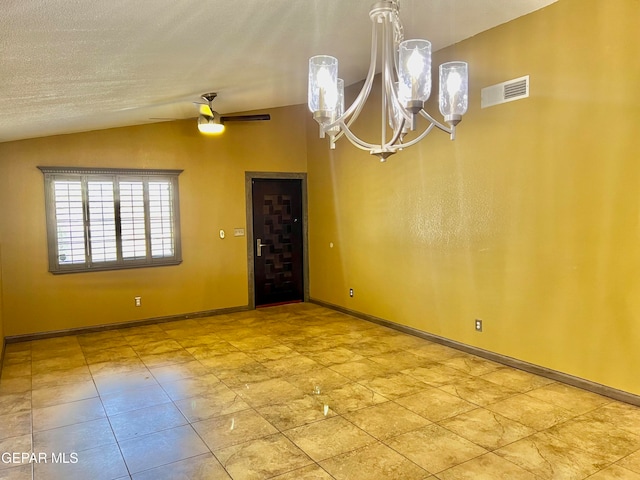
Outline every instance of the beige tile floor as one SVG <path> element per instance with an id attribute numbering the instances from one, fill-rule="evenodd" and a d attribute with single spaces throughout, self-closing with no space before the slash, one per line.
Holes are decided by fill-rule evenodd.
<path id="1" fill-rule="evenodd" d="M 131 479 L 135 480 L 216 479 L 475 480 L 561 479 L 640 479 L 640 409 L 476 357 L 311 304 L 296 304 L 247 312 L 7 345 L 0 386 L 0 479 Z M 23 462 L 9 454 L 33 453 L 39 462 Z"/>

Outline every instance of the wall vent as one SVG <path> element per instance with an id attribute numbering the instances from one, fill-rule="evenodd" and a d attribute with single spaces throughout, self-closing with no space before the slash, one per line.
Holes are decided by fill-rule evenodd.
<path id="1" fill-rule="evenodd" d="M 481 108 L 484 108 L 520 99 L 529 97 L 529 75 L 521 77 L 484 88 L 481 91 Z"/>

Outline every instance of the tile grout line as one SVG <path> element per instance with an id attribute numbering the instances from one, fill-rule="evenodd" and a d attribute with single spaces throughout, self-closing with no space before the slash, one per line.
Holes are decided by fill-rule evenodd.
<path id="1" fill-rule="evenodd" d="M 567 410 L 570 416 L 562 421 L 554 422 L 551 426 L 542 428 L 535 428 L 535 432 L 527 436 L 517 439 L 494 448 L 484 447 L 475 441 L 471 440 L 463 434 L 461 435 L 442 423 L 446 420 L 453 419 L 477 410 L 482 409 L 494 415 L 504 416 L 500 413 L 488 409 L 487 407 L 503 401 L 506 399 L 499 399 L 481 405 L 459 396 L 460 395 L 453 395 L 474 406 L 472 410 L 457 413 L 454 415 L 435 421 L 433 421 L 417 412 L 412 412 L 424 418 L 432 424 L 466 440 L 485 450 L 485 453 L 464 461 L 451 467 L 446 468 L 439 473 L 471 461 L 475 458 L 491 453 L 522 440 L 529 438 L 552 429 L 566 424 L 569 425 L 576 419 L 582 417 L 586 417 L 598 411 L 605 406 L 618 404 L 615 400 L 610 399 L 607 403 L 596 406 L 591 405 L 589 409 L 578 413 Z M 368 408 L 373 408 L 373 405 L 369 405 L 361 406 L 353 410 L 344 411 L 341 413 L 336 412 L 335 417 L 322 418 L 289 428 L 282 428 L 272 423 L 262 414 L 252 404 L 247 404 L 250 406 L 245 411 L 250 410 L 261 418 L 275 429 L 277 433 L 269 434 L 258 438 L 265 438 L 271 435 L 281 434 L 288 438 L 284 433 L 288 431 L 299 427 L 321 422 L 333 418 L 340 418 L 345 421 L 358 430 L 365 433 L 374 439 L 373 444 L 378 443 L 386 446 L 410 462 L 414 464 L 406 455 L 395 449 L 387 444 L 388 440 L 422 428 L 418 427 L 412 430 L 409 430 L 384 440 L 380 439 L 344 416 Z M 184 418 L 184 419 L 198 438 L 207 448 L 208 452 L 217 458 L 198 431 L 193 426 L 194 422 L 190 421 L 178 406 L 176 402 L 168 393 L 165 386 L 168 382 L 161 382 L 154 373 L 153 369 L 153 365 L 145 363 L 135 347 L 134 352 L 136 353 L 136 357 L 144 366 L 145 371 L 153 378 L 155 383 L 159 386 L 161 391 L 168 397 L 169 402 Z M 132 475 L 126 462 L 120 446 L 120 442 L 116 436 L 114 426 L 111 417 L 114 415 L 108 415 L 105 406 L 103 397 L 98 388 L 96 381 L 96 377 L 91 370 L 84 350 L 78 340 L 79 346 L 84 358 L 85 364 L 91 376 L 93 386 L 95 389 L 106 418 L 109 423 L 110 429 L 114 439 L 119 448 L 119 452 L 126 468 L 130 475 Z M 357 385 L 374 393 L 380 395 L 386 400 L 382 405 L 388 402 L 412 411 L 403 405 L 396 402 L 396 400 L 413 395 L 412 393 L 396 397 L 386 395 L 373 389 L 368 383 L 364 382 L 365 378 L 372 378 L 372 376 L 367 377 L 363 377 L 357 380 L 347 377 L 348 382 L 344 385 Z M 339 371 L 335 371 L 331 367 L 318 362 L 315 360 L 309 351 L 301 351 L 290 343 L 286 344 L 281 342 L 283 335 L 275 335 L 269 334 L 276 344 L 291 348 L 296 354 L 309 359 L 321 365 L 319 368 L 330 370 L 335 372 L 340 375 Z M 29 391 L 30 398 L 29 403 L 30 407 L 31 429 L 31 443 L 33 452 L 35 438 L 34 421 L 34 412 L 33 381 L 34 377 L 33 370 L 34 361 L 33 350 L 31 350 L 31 354 L 30 361 L 31 365 L 30 384 L 31 387 Z M 528 388 L 530 389 L 515 392 L 506 398 L 507 399 L 523 396 L 529 397 L 530 393 L 547 388 L 550 384 Z M 257 360 L 250 354 L 263 348 L 258 348 L 242 347 L 239 351 L 248 356 L 259 365 L 265 366 L 266 361 Z M 181 350 L 187 353 L 199 364 L 207 368 L 215 374 L 215 372 L 205 365 L 201 363 L 199 359 L 195 357 L 188 352 L 186 347 L 169 334 L 167 330 L 163 330 L 163 334 L 167 336 L 167 338 L 175 341 L 182 346 Z M 236 398 L 239 397 L 237 390 L 237 385 L 234 389 L 234 383 L 229 383 L 229 379 L 234 378 L 230 376 L 224 379 L 217 379 L 235 394 Z M 562 405 L 557 405 L 545 398 L 532 397 L 537 401 L 555 408 L 563 409 Z M 441 388 L 447 385 L 430 385 L 425 382 L 429 389 L 437 390 L 452 396 L 452 394 Z M 615 464 L 621 460 L 637 452 L 637 450 L 626 454 L 612 462 L 610 461 L 603 469 Z M 279 376 L 271 378 L 277 378 L 287 382 L 295 388 L 298 388 L 297 385 L 289 381 L 289 377 L 284 374 L 280 374 Z M 330 458 L 367 448 L 367 445 L 352 450 L 348 450 L 338 454 Z M 325 471 L 319 463 L 314 461 L 303 449 L 302 451 L 312 463 Z M 499 456 L 518 468 L 524 468 L 508 458 Z M 255 328 L 256 321 L 254 324 L 248 323 L 241 328 Z M 378 354 L 370 353 L 363 358 L 367 359 L 378 356 Z M 589 454 L 589 450 L 583 450 L 582 445 L 573 447 Z M 281 322 L 270 321 L 266 323 L 270 326 L 276 325 Z M 443 359 L 434 363 L 447 366 Z M 406 375 L 401 371 L 394 372 L 390 371 L 392 375 L 399 374 Z M 503 416 L 507 419 L 513 422 L 520 423 L 518 420 Z M 333 344 L 332 348 L 336 348 L 336 344 L 342 347 L 343 343 L 339 342 Z M 617 427 L 623 431 L 629 433 L 628 428 L 622 427 Z M 472 376 L 480 379 L 483 375 L 470 374 Z M 535 471 L 526 468 L 524 469 L 535 475 Z M 35 477 L 35 471 L 32 465 L 32 477 Z M 195 378 L 202 375 L 198 374 L 187 378 Z M 80 400 L 74 400 L 66 403 L 73 403 Z M 399 353 L 401 349 L 392 351 Z M 154 361 L 157 359 L 153 358 L 147 360 Z M 563 441 L 561 436 L 556 439 Z M 128 343 L 126 344 L 131 348 L 134 348 Z M 156 368 L 163 368 L 159 364 Z M 297 446 L 291 439 L 288 440 Z M 301 389 L 302 392 L 308 395 L 305 391 Z M 486 381 L 493 383 L 490 379 Z M 238 445 L 247 442 L 240 442 Z M 159 430 L 161 431 L 168 430 L 167 429 Z M 73 336 L 78 339 L 77 335 Z M 418 377 L 416 380 L 421 381 Z M 286 322 L 292 324 L 294 322 Z M 451 367 L 455 369 L 455 365 Z M 231 474 L 225 469 L 229 475 Z M 202 328 L 207 328 L 203 325 Z M 335 338 L 339 341 L 341 339 Z M 147 407 L 140 407 L 142 409 Z M 158 433 L 157 431 L 152 433 Z M 295 471 L 295 469 L 289 471 Z"/>

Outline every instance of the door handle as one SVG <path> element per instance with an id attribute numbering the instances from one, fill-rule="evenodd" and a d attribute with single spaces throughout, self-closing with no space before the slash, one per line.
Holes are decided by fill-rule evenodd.
<path id="1" fill-rule="evenodd" d="M 261 239 L 259 237 L 256 241 L 256 244 L 257 256 L 260 257 L 262 256 L 262 247 L 265 247 L 269 245 L 261 243 Z"/>

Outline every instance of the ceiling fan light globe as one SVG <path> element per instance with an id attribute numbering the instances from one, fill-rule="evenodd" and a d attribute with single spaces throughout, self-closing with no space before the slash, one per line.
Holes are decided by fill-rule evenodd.
<path id="1" fill-rule="evenodd" d="M 211 117 L 207 117 L 201 114 L 198 119 L 198 129 L 201 133 L 206 134 L 212 135 L 219 134 L 223 132 L 225 128 L 224 124 L 216 122 L 215 118 Z"/>

